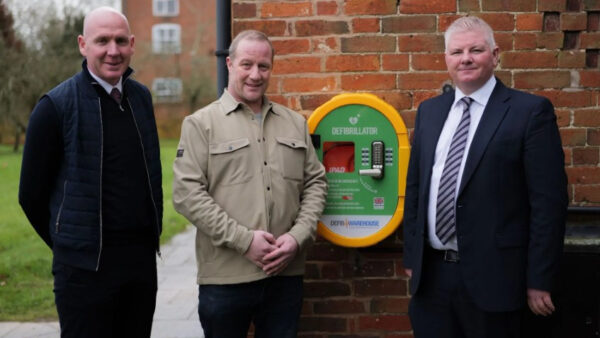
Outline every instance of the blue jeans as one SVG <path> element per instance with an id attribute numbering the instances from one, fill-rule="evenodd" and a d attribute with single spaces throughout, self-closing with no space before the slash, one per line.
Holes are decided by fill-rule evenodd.
<path id="1" fill-rule="evenodd" d="M 254 325 L 256 338 L 281 338 L 296 337 L 298 320 L 301 312 L 303 296 L 303 283 L 302 276 L 274 276 L 262 280 L 246 283 L 223 285 L 199 285 L 199 302 L 198 311 L 200 319 L 206 338 L 246 338 L 251 321 Z"/>

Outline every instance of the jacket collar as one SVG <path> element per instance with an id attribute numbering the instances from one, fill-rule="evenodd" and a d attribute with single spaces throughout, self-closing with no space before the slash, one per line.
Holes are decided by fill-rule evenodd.
<path id="1" fill-rule="evenodd" d="M 242 104 L 235 99 L 228 91 L 227 89 L 224 89 L 222 96 L 220 97 L 220 101 L 224 109 L 225 116 L 230 114 L 230 113 L 234 112 L 239 109 Z M 263 101 L 262 110 L 263 116 L 269 111 L 273 112 L 273 113 L 277 114 L 273 108 L 273 104 L 267 97 L 263 95 Z"/>

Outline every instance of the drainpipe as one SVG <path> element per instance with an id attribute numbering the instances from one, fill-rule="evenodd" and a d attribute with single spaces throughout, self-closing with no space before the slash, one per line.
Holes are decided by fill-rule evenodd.
<path id="1" fill-rule="evenodd" d="M 217 43 L 215 54 L 217 58 L 217 97 L 220 97 L 227 86 L 228 76 L 228 72 L 226 64 L 226 58 L 228 55 L 228 50 L 231 40 L 231 0 L 217 0 L 216 7 L 216 23 L 217 25 L 216 30 L 217 38 L 216 45 Z"/>

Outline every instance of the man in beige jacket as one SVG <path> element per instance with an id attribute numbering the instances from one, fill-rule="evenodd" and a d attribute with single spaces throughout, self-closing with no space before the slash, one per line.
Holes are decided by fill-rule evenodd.
<path id="1" fill-rule="evenodd" d="M 196 246 L 199 292 L 199 315 L 206 337 L 246 337 L 250 322 L 254 324 L 256 336 L 284 338 L 296 336 L 297 324 L 302 305 L 302 276 L 304 272 L 306 247 L 314 240 L 317 222 L 324 208 L 327 186 L 324 168 L 318 160 L 311 142 L 305 119 L 294 111 L 268 100 L 265 95 L 272 69 L 274 52 L 271 43 L 263 33 L 256 31 L 243 31 L 232 42 L 227 60 L 230 83 L 220 99 L 203 108 L 184 120 L 174 168 L 173 201 L 175 208 L 197 227 Z"/>

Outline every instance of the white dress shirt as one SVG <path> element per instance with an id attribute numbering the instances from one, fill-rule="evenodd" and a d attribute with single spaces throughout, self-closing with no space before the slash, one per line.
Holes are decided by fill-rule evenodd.
<path id="1" fill-rule="evenodd" d="M 96 75 L 90 70 L 88 69 L 89 72 L 92 77 L 104 88 L 106 92 L 110 95 L 111 92 L 113 88 L 117 88 L 121 94 L 123 93 L 122 86 L 122 76 L 119 80 L 117 84 L 113 86 Z"/>
<path id="2" fill-rule="evenodd" d="M 434 249 L 445 250 L 451 249 L 458 250 L 456 235 L 451 238 L 444 246 L 436 235 L 436 210 L 438 190 L 447 155 L 449 150 L 454 133 L 457 128 L 462 116 L 465 104 L 459 101 L 466 96 L 457 86 L 455 92 L 455 97 L 449 113 L 442 130 L 436 147 L 433 167 L 431 177 L 428 206 L 428 225 L 428 239 L 430 244 Z M 470 108 L 470 123 L 467 141 L 457 179 L 455 197 L 458 192 L 470 146 L 484 111 L 486 105 L 496 84 L 495 76 L 491 76 L 489 80 L 480 88 L 468 96 L 473 99 Z"/>

